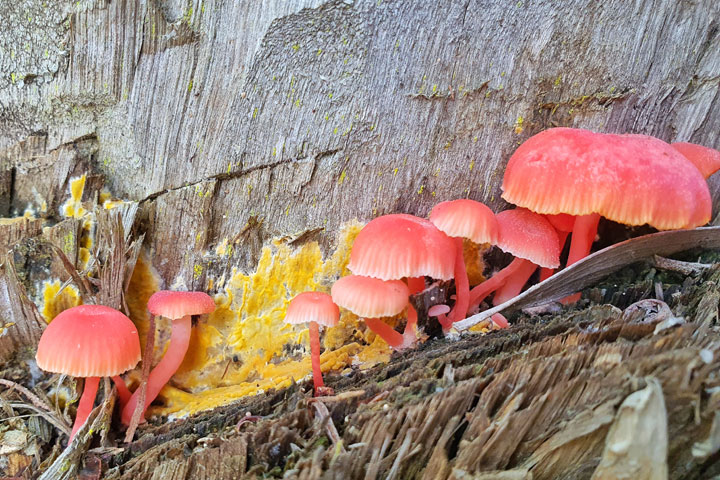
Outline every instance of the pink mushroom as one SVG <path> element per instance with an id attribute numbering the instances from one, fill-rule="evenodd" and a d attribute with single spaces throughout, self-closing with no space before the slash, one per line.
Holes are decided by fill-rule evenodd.
<path id="1" fill-rule="evenodd" d="M 329 294 L 318 292 L 303 292 L 293 298 L 287 308 L 285 322 L 291 324 L 309 324 L 309 336 L 311 351 L 311 357 L 315 395 L 318 396 L 323 393 L 324 385 L 320 360 L 319 326 L 331 327 L 336 325 L 339 320 L 339 309 Z"/>
<path id="2" fill-rule="evenodd" d="M 478 306 L 486 296 L 504 285 L 510 285 L 511 291 L 519 291 L 526 282 L 538 265 L 548 268 L 555 268 L 559 266 L 559 259 L 560 251 L 557 233 L 550 223 L 542 216 L 525 209 L 519 208 L 501 212 L 496 215 L 499 230 L 497 246 L 504 251 L 512 254 L 516 257 L 509 265 L 489 279 L 472 289 L 470 293 L 470 309 Z"/>
<path id="3" fill-rule="evenodd" d="M 125 383 L 118 375 L 136 366 L 140 358 L 140 348 L 137 329 L 130 319 L 115 309 L 101 305 L 80 305 L 66 310 L 57 315 L 44 331 L 38 346 L 36 357 L 38 367 L 46 371 L 85 378 L 84 390 L 79 403 L 70 439 L 70 442 L 87 419 L 93 408 L 100 378 L 106 376 L 112 377 L 118 387 L 125 388 Z"/>
<path id="4" fill-rule="evenodd" d="M 189 292 L 159 291 L 152 295 L 148 302 L 148 309 L 151 314 L 164 317 L 172 320 L 172 330 L 169 345 L 162 359 L 150 373 L 148 378 L 143 413 L 157 396 L 162 388 L 170 379 L 180 366 L 183 360 L 189 344 L 192 323 L 191 319 L 193 315 L 200 315 L 210 313 L 215 310 L 215 304 L 212 298 L 204 292 Z M 139 400 L 140 389 L 137 389 L 123 409 L 121 419 L 125 426 L 129 424 L 134 410 Z"/>
<path id="5" fill-rule="evenodd" d="M 454 272 L 456 291 L 456 303 L 448 317 L 438 316 L 443 329 L 447 330 L 453 323 L 465 317 L 469 303 L 469 283 L 465 266 L 462 239 L 467 238 L 476 243 L 496 243 L 498 234 L 498 225 L 494 214 L 490 208 L 479 202 L 467 198 L 439 203 L 430 211 L 430 221 L 441 231 L 452 238 L 455 243 L 456 255 Z"/>
<path id="6" fill-rule="evenodd" d="M 393 348 L 400 349 L 409 346 L 413 339 L 396 331 L 379 318 L 383 317 L 391 317 L 397 315 L 408 307 L 408 324 L 415 311 L 408 303 L 409 290 L 405 283 L 397 280 L 384 281 L 377 278 L 367 277 L 356 275 L 350 275 L 339 279 L 332 287 L 331 292 L 333 301 L 340 306 L 363 318 L 367 326 Z"/>
<path id="7" fill-rule="evenodd" d="M 348 269 L 356 275 L 379 278 L 383 280 L 418 279 L 426 276 L 447 281 L 453 277 L 456 251 L 454 242 L 427 220 L 407 214 L 392 214 L 379 217 L 369 222 L 361 231 L 356 238 L 352 249 Z M 408 319 L 404 334 L 406 340 L 415 337 L 417 314 L 410 304 L 408 310 Z M 418 289 L 419 285 L 409 290 L 411 294 Z"/>

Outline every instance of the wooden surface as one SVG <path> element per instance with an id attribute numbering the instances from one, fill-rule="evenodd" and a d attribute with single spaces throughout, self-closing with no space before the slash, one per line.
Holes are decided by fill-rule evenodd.
<path id="1" fill-rule="evenodd" d="M 192 275 L 193 262 L 225 238 L 234 238 L 250 221 L 249 238 L 231 262 L 245 269 L 253 266 L 262 243 L 273 235 L 298 235 L 309 230 L 326 229 L 313 237 L 327 245 L 339 224 L 356 217 L 364 221 L 380 213 L 402 211 L 425 215 L 438 200 L 468 196 L 500 208 L 499 186 L 505 161 L 520 141 L 552 125 L 574 125 L 603 131 L 648 133 L 669 141 L 686 140 L 720 148 L 720 43 L 718 5 L 714 0 L 567 1 L 484 2 L 314 1 L 111 1 L 49 2 L 0 0 L 0 40 L 0 170 L 12 172 L 9 211 L 19 213 L 46 200 L 49 216 L 58 214 L 58 200 L 67 196 L 67 178 L 88 171 L 103 174 L 113 194 L 142 202 L 152 220 L 147 238 L 156 266 L 168 284 L 180 279 L 191 286 L 205 281 Z M 167 258 L 167 244 L 182 244 L 189 254 Z M 187 229 L 202 229 L 201 239 L 189 241 Z"/>

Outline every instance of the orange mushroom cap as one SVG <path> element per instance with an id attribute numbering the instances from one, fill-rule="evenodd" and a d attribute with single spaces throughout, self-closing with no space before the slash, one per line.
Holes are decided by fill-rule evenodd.
<path id="1" fill-rule="evenodd" d="M 379 278 L 383 280 L 395 280 L 405 277 L 414 277 L 429 276 L 437 279 L 448 280 L 454 277 L 455 246 L 452 240 L 427 220 L 407 214 L 392 214 L 379 217 L 369 222 L 360 232 L 354 242 L 348 267 L 353 274 Z"/>
<path id="2" fill-rule="evenodd" d="M 207 294 L 203 292 L 195 292 L 173 291 L 164 290 L 154 293 L 150 298 L 147 305 L 148 310 L 154 315 L 165 317 L 173 320 L 181 318 L 187 315 L 199 315 L 211 313 L 215 310 L 215 304 L 212 298 Z"/>
<path id="3" fill-rule="evenodd" d="M 476 243 L 496 243 L 498 227 L 494 212 L 483 203 L 468 199 L 459 199 L 439 203 L 430 212 L 430 221 L 440 230 L 449 236 L 467 238 Z"/>
<path id="4" fill-rule="evenodd" d="M 320 292 L 303 292 L 294 297 L 290 302 L 286 311 L 285 322 L 291 324 L 299 324 L 308 323 L 312 321 L 324 326 L 329 327 L 336 325 L 339 319 L 339 309 L 328 294 Z"/>
<path id="5" fill-rule="evenodd" d="M 57 315 L 44 331 L 38 346 L 36 357 L 38 367 L 48 372 L 59 373 L 77 377 L 95 377 L 116 376 L 134 367 L 139 362 L 141 354 L 137 329 L 129 318 L 115 309 L 101 305 L 80 305 L 66 310 Z"/>
<path id="6" fill-rule="evenodd" d="M 599 214 L 611 220 L 630 225 L 648 224 L 658 229 L 693 228 L 709 222 L 711 214 L 710 193 L 704 178 L 695 166 L 681 154 L 661 140 L 641 135 L 598 134 L 586 130 L 567 128 L 553 128 L 535 135 L 522 144 L 510 158 L 504 176 L 502 197 L 509 202 L 543 214 L 567 213 L 573 215 Z"/>
<path id="7" fill-rule="evenodd" d="M 499 237 L 496 245 L 502 250 L 520 258 L 526 259 L 537 265 L 547 268 L 557 268 L 559 264 L 560 247 L 557 232 L 547 219 L 540 215 L 523 208 L 502 211 L 496 215 L 499 228 Z"/>
<path id="8" fill-rule="evenodd" d="M 373 318 L 393 316 L 401 313 L 408 303 L 409 290 L 406 284 L 398 280 L 385 281 L 375 278 L 351 275 L 339 279 L 333 286 L 331 290 L 333 301 L 338 305 L 362 317 Z"/>
<path id="9" fill-rule="evenodd" d="M 720 169 L 720 151 L 711 148 L 696 144 L 684 142 L 677 142 L 670 145 L 678 151 L 696 166 L 703 176 L 707 179 Z"/>

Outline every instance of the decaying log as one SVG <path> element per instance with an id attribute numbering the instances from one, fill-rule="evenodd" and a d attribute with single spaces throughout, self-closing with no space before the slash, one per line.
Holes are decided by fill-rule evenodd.
<path id="1" fill-rule="evenodd" d="M 314 410 L 298 387 L 251 398 L 174 423 L 142 427 L 138 439 L 120 454 L 108 459 L 107 479 L 191 479 L 201 464 L 218 479 L 237 478 L 238 473 L 246 472 L 244 478 L 278 477 L 287 478 L 534 478 L 617 478 L 617 472 L 643 471 L 647 478 L 665 478 L 661 472 L 668 471 L 671 478 L 704 478 L 720 469 L 713 455 L 718 449 L 716 419 L 719 358 L 715 319 L 705 314 L 703 298 L 717 298 L 720 270 L 716 267 L 695 282 L 687 282 L 671 307 L 684 313 L 689 323 L 655 333 L 656 318 L 631 323 L 614 305 L 593 306 L 556 316 L 516 317 L 512 329 L 487 336 L 470 335 L 457 340 L 438 340 L 394 357 L 392 363 L 346 377 L 329 377 L 328 384 L 338 392 L 351 388 L 362 391 L 326 404 L 343 446 L 342 450 L 324 442 L 312 420 Z M 260 419 L 234 426 L 249 413 Z M 695 335 L 704 322 L 710 329 L 708 335 Z M 653 469 L 641 467 L 651 461 Z"/>

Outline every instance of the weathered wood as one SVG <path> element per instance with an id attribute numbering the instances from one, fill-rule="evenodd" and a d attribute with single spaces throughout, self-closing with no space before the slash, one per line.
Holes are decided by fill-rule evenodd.
<path id="1" fill-rule="evenodd" d="M 158 268 L 167 282 L 192 279 L 193 256 L 241 232 L 251 218 L 260 219 L 255 234 L 261 241 L 248 243 L 232 261 L 245 269 L 255 264 L 261 243 L 274 234 L 291 235 L 324 227 L 318 238 L 326 245 L 342 221 L 400 210 L 425 215 L 437 200 L 468 196 L 498 207 L 503 164 L 517 144 L 539 130 L 555 125 L 576 125 L 604 131 L 650 133 L 669 141 L 688 140 L 718 148 L 720 140 L 719 90 L 720 42 L 717 1 L 703 0 L 692 3 L 663 0 L 592 2 L 491 2 L 295 1 L 248 2 L 204 1 L 51 2 L 27 0 L 18 5 L 4 0 L 0 52 L 0 146 L 3 169 L 16 168 L 12 211 L 46 200 L 50 214 L 56 214 L 55 189 L 65 192 L 67 175 L 59 173 L 52 158 L 72 145 L 87 145 L 67 171 L 91 170 L 105 175 L 114 194 L 169 206 L 148 232 Z M 201 242 L 185 242 L 189 257 L 166 258 L 161 239 L 169 232 L 195 226 L 187 220 L 202 211 L 212 223 Z M 169 198 L 186 184 L 212 190 L 208 199 L 188 195 L 182 208 Z"/>

